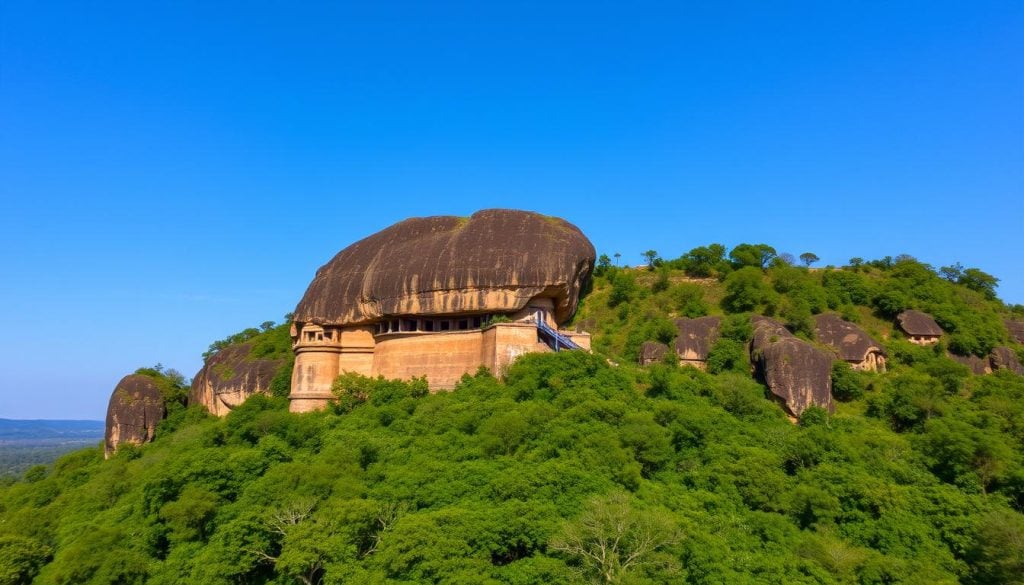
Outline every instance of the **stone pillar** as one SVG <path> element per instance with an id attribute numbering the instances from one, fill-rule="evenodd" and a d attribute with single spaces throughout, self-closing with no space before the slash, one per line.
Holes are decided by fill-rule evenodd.
<path id="1" fill-rule="evenodd" d="M 372 330 L 368 327 L 325 328 L 312 324 L 299 324 L 293 332 L 293 349 L 296 355 L 291 384 L 289 411 L 294 412 L 308 412 L 324 408 L 334 397 L 331 391 L 332 384 L 339 374 L 349 371 L 370 376 L 374 344 Z"/>

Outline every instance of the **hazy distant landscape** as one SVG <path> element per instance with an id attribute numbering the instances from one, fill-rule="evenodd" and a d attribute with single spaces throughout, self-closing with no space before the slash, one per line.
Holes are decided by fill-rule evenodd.
<path id="1" fill-rule="evenodd" d="M 81 420 L 22 420 L 0 419 L 0 476 L 17 476 L 34 465 L 50 463 L 62 454 L 77 449 L 97 444 L 103 437 L 103 421 Z"/>

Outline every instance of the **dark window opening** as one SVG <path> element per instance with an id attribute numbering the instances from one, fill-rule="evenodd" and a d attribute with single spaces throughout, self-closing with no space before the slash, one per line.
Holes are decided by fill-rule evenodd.
<path id="1" fill-rule="evenodd" d="M 457 324 L 457 328 L 460 330 L 465 330 L 469 328 L 469 321 L 466 319 L 460 319 Z"/>
<path id="2" fill-rule="evenodd" d="M 440 321 L 440 330 L 443 331 L 449 331 L 451 328 L 451 322 L 447 320 L 444 320 Z"/>
<path id="3" fill-rule="evenodd" d="M 434 321 L 432 320 L 424 320 L 423 324 L 424 326 L 424 330 L 430 332 L 434 331 Z"/>

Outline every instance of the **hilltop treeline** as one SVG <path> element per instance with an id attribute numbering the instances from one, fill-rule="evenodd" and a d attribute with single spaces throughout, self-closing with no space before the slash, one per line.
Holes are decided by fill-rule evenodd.
<path id="1" fill-rule="evenodd" d="M 339 402 L 327 412 L 292 415 L 282 397 L 256 396 L 220 420 L 194 406 L 176 410 L 161 424 L 152 445 L 123 447 L 107 462 L 98 448 L 79 451 L 0 489 L 0 583 L 573 583 L 1022 583 L 1024 565 L 1024 377 L 1005 371 L 977 377 L 948 356 L 947 349 L 983 353 L 989 345 L 1011 344 L 1001 319 L 1012 310 L 985 293 L 908 258 L 819 271 L 771 261 L 742 266 L 722 253 L 716 268 L 699 276 L 688 265 L 662 261 L 640 270 L 601 264 L 575 324 L 593 331 L 595 352 L 523 355 L 500 379 L 485 371 L 464 378 L 452 393 L 426 394 L 422 383 L 348 377 L 336 386 Z M 743 349 L 751 313 L 772 314 L 811 342 L 807 316 L 833 309 L 886 341 L 890 371 L 881 375 L 837 368 L 833 378 L 838 405 L 835 415 L 810 407 L 794 425 L 751 376 Z M 638 346 L 648 340 L 672 341 L 674 317 L 725 314 L 710 373 L 679 366 L 671 360 L 643 368 L 634 365 Z M 922 349 L 899 338 L 889 318 L 904 307 L 930 311 L 950 334 L 948 343 Z M 271 327 L 245 341 L 273 340 Z"/>
<path id="2" fill-rule="evenodd" d="M 943 348 L 960 355 L 986 356 L 996 346 L 1007 345 L 1010 340 L 1003 320 L 1014 315 L 1024 319 L 1024 305 L 1006 306 L 995 297 L 998 279 L 978 269 L 954 265 L 938 269 L 905 255 L 869 261 L 854 257 L 845 268 L 826 267 L 818 269 L 794 265 L 794 259 L 776 254 L 774 248 L 763 244 L 742 244 L 729 251 L 723 246 L 714 244 L 693 249 L 675 260 L 663 260 L 653 251 L 647 252 L 648 266 L 640 270 L 615 266 L 607 255 L 600 256 L 595 273 L 594 291 L 576 315 L 576 324 L 595 333 L 594 345 L 599 351 L 615 358 L 634 362 L 643 340 L 668 340 L 676 333 L 670 318 L 754 313 L 777 318 L 796 334 L 813 341 L 813 315 L 833 310 L 881 339 L 900 335 L 893 331 L 893 318 L 906 309 L 919 309 L 932 315 L 945 332 Z M 805 252 L 805 264 L 812 264 L 818 257 Z"/>

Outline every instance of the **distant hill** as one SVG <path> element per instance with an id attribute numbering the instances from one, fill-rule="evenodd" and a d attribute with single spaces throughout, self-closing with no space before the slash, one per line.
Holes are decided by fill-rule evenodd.
<path id="1" fill-rule="evenodd" d="M 21 420 L 0 418 L 0 444 L 18 441 L 93 441 L 102 438 L 104 427 L 104 422 L 99 420 Z"/>
<path id="2" fill-rule="evenodd" d="M 84 447 L 93 446 L 103 439 L 104 422 L 96 420 L 26 420 L 0 419 L 0 476 L 18 475 L 34 465 L 49 464 L 65 453 Z"/>

